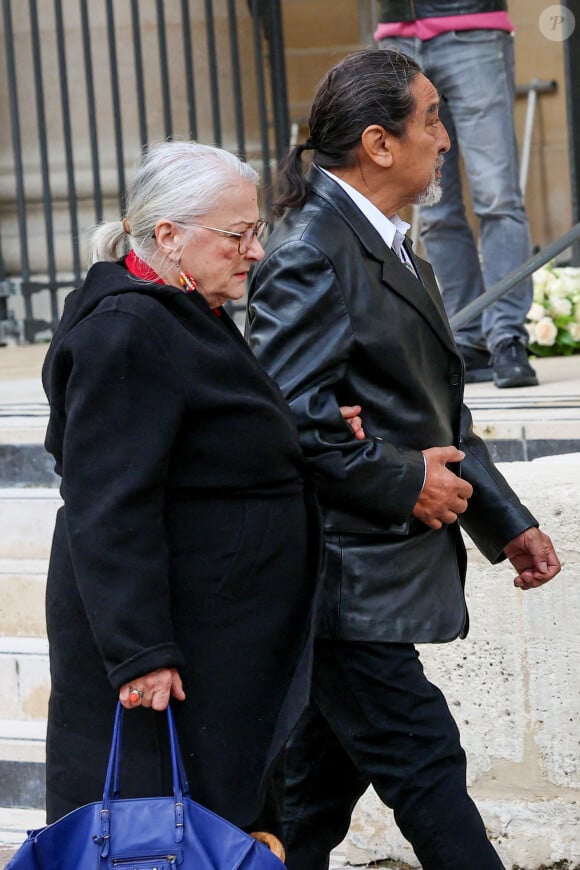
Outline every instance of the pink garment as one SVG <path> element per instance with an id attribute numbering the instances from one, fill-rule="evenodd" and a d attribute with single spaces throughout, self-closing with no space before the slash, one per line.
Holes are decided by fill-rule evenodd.
<path id="1" fill-rule="evenodd" d="M 383 22 L 378 24 L 373 37 L 377 42 L 384 38 L 395 37 L 416 37 L 424 41 L 450 31 L 482 29 L 492 29 L 513 32 L 514 27 L 506 11 L 490 12 L 428 18 L 397 22 Z"/>

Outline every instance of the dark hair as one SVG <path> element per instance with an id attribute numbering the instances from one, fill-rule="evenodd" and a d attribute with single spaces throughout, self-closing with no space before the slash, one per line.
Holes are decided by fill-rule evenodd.
<path id="1" fill-rule="evenodd" d="M 294 146 L 281 163 L 278 174 L 279 197 L 276 203 L 276 210 L 279 215 L 284 208 L 303 205 L 307 192 L 307 185 L 303 174 L 302 152 L 314 149 L 314 162 L 325 169 L 352 166 L 364 129 L 373 124 L 378 124 L 399 138 L 405 133 L 406 120 L 413 111 L 415 103 L 411 88 L 412 83 L 421 70 L 414 60 L 396 49 L 365 49 L 350 54 L 330 70 L 319 84 L 314 99 L 309 120 L 310 134 L 306 143 Z"/>

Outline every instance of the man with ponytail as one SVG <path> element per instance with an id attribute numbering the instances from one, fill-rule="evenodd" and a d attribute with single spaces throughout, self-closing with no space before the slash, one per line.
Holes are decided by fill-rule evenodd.
<path id="1" fill-rule="evenodd" d="M 441 692 L 426 679 L 414 644 L 449 641 L 467 635 L 468 619 L 463 590 L 466 559 L 458 518 L 484 555 L 493 563 L 509 558 L 516 570 L 515 586 L 525 590 L 543 585 L 560 571 L 552 543 L 493 464 L 483 443 L 472 431 L 470 414 L 463 402 L 464 368 L 429 264 L 414 254 L 398 211 L 409 203 L 434 203 L 440 196 L 441 167 L 450 142 L 438 115 L 440 95 L 413 60 L 396 51 L 370 49 L 347 56 L 322 79 L 312 104 L 307 142 L 292 149 L 280 173 L 279 222 L 253 272 L 248 301 L 248 328 L 253 351 L 279 384 L 294 413 L 306 459 L 316 478 L 324 525 L 326 554 L 310 704 L 290 742 L 287 764 L 285 832 L 288 870 L 328 870 L 330 850 L 347 834 L 353 805 L 370 784 L 394 813 L 397 824 L 426 870 L 493 870 L 503 867 L 466 788 L 466 765 L 457 727 Z M 361 404 L 364 430 L 357 438 L 341 416 L 340 405 Z M 312 152 L 312 167 L 303 175 L 304 154 Z"/>

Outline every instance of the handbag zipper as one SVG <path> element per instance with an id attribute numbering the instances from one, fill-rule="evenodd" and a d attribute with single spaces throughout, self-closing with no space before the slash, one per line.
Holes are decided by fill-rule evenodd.
<path id="1" fill-rule="evenodd" d="M 168 862 L 169 867 L 176 867 L 177 854 L 167 854 L 167 855 L 147 856 L 132 856 L 112 859 L 112 866 L 121 868 L 125 867 L 129 870 L 142 870 L 137 865 L 147 862 L 147 870 L 162 870 L 154 865 L 156 861 L 161 866 L 164 862 Z"/>

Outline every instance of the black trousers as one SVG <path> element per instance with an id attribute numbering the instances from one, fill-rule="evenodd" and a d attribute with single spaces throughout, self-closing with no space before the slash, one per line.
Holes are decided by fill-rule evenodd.
<path id="1" fill-rule="evenodd" d="M 318 640 L 316 644 L 311 703 L 288 745 L 284 825 L 288 870 L 329 870 L 329 853 L 347 834 L 354 805 L 370 783 L 385 804 L 393 809 L 397 825 L 412 846 L 424 870 L 497 870 L 504 866 L 488 840 L 482 820 L 466 789 L 466 764 L 459 733 L 442 693 L 427 680 L 414 645 Z"/>

